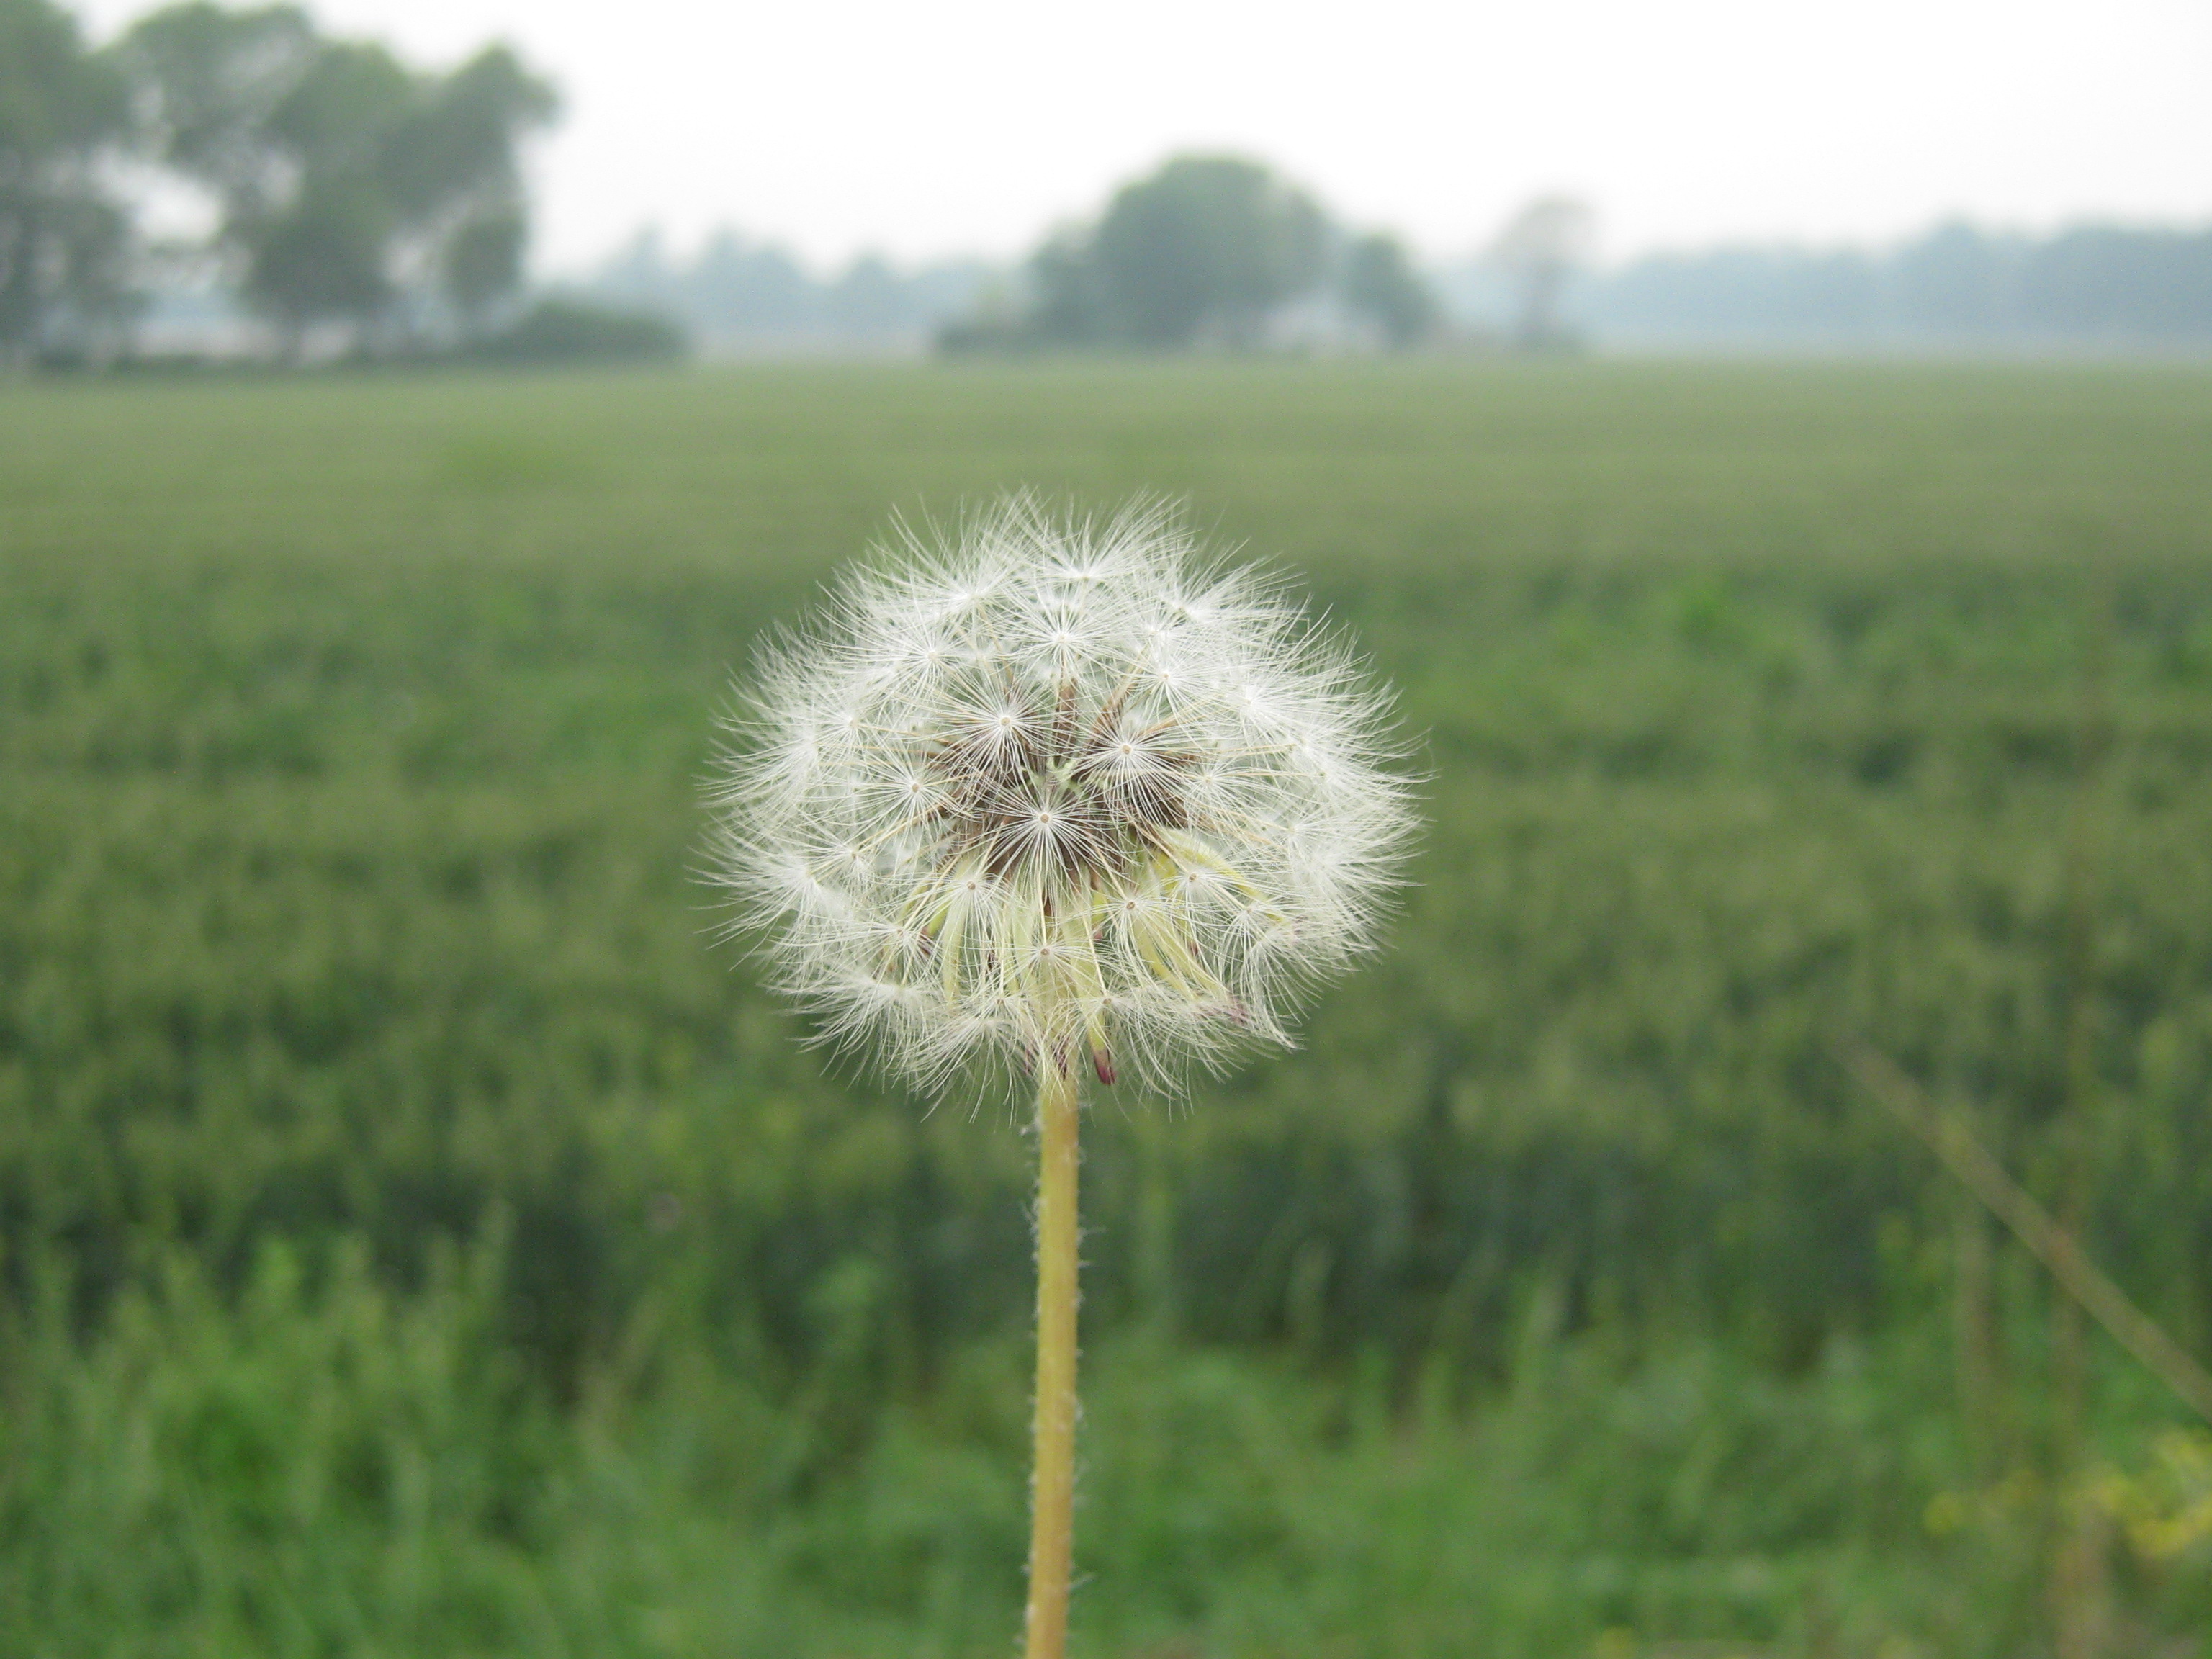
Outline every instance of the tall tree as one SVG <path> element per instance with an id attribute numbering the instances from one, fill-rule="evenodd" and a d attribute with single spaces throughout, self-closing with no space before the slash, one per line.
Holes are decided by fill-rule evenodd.
<path id="1" fill-rule="evenodd" d="M 43 0 L 0 0 L 0 358 L 18 357 L 57 341 L 57 333 L 89 329 L 119 311 L 125 303 L 129 222 L 101 186 L 101 163 L 126 132 L 127 101 L 125 85 L 110 66 L 86 51 L 73 19 Z"/>
<path id="2" fill-rule="evenodd" d="M 214 192 L 222 206 L 219 243 L 238 263 L 243 292 L 294 339 L 316 322 L 348 321 L 367 339 L 411 331 L 422 319 L 400 302 L 438 296 L 464 328 L 475 326 L 519 281 L 528 225 L 516 154 L 522 136 L 556 113 L 555 94 L 506 48 L 494 46 L 444 76 L 410 70 L 380 45 L 324 39 L 295 6 L 228 11 L 207 0 L 185 0 L 141 21 L 116 47 L 118 60 L 140 85 L 149 141 L 161 160 Z"/>
<path id="3" fill-rule="evenodd" d="M 1186 346 L 1207 339 L 1237 347 L 1256 343 L 1269 312 L 1317 284 L 1323 272 L 1327 223 L 1313 199 L 1254 161 L 1227 156 L 1185 156 L 1171 159 L 1150 178 L 1127 185 L 1115 196 L 1086 250 L 1101 334 L 1147 346 Z"/>
<path id="4" fill-rule="evenodd" d="M 527 204 L 519 168 L 519 141 L 525 132 L 550 122 L 558 111 L 557 99 L 549 84 L 530 73 L 510 48 L 493 45 L 443 78 L 421 83 L 423 95 L 415 119 L 400 129 L 392 157 L 395 192 L 434 263 L 436 282 L 464 320 L 475 325 L 520 283 L 528 233 Z"/>

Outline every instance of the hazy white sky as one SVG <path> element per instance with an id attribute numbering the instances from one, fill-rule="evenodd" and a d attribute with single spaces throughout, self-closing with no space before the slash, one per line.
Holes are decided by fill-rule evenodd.
<path id="1" fill-rule="evenodd" d="M 814 0 L 756 7 L 679 0 L 310 0 L 328 27 L 386 37 L 415 58 L 443 64 L 497 35 L 561 83 L 568 118 L 538 149 L 541 265 L 561 269 L 597 258 L 645 222 L 660 222 L 680 247 L 726 222 L 829 261 L 871 247 L 902 257 L 1025 252 L 1050 222 L 1091 212 L 1109 188 L 1178 147 L 1233 148 L 1276 162 L 1353 222 L 1395 227 L 1431 256 L 1462 254 L 1531 193 L 1565 188 L 1597 205 L 1609 255 L 1721 238 L 1881 239 L 1952 212 L 2034 228 L 2080 216 L 2212 220 L 2212 0 L 1540 0 L 1516 5 L 1448 5 L 1407 0 L 1122 0 L 1078 8 L 1001 0 Z M 143 0 L 95 0 L 82 8 L 102 33 L 145 9 Z"/>

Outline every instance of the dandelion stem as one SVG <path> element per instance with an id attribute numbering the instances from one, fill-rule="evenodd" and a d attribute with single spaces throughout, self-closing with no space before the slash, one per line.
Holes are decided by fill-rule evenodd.
<path id="1" fill-rule="evenodd" d="M 1037 1066 L 1040 1164 L 1037 1211 L 1037 1340 L 1034 1431 L 1033 1522 L 1025 1628 L 1025 1659 L 1064 1659 L 1070 1590 L 1077 1401 L 1079 1087 L 1071 1066 L 1046 1054 Z"/>

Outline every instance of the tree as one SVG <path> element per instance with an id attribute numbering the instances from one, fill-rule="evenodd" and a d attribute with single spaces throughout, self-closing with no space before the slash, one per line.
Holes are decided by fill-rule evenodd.
<path id="1" fill-rule="evenodd" d="M 519 140 L 524 132 L 550 122 L 559 106 L 550 85 L 531 75 L 511 49 L 494 45 L 441 80 L 428 81 L 416 117 L 397 132 L 391 161 L 398 203 L 434 250 L 442 291 L 467 323 L 478 324 L 495 304 L 520 286 L 528 232 L 526 204 L 518 166 Z"/>
<path id="2" fill-rule="evenodd" d="M 1439 319 L 1437 298 L 1428 285 L 1413 269 L 1401 244 L 1391 235 L 1377 233 L 1354 241 L 1346 255 L 1341 281 L 1344 302 L 1355 313 L 1372 323 L 1389 346 L 1401 350 L 1419 343 L 1435 333 Z"/>
<path id="3" fill-rule="evenodd" d="M 1243 349 L 1260 345 L 1279 308 L 1330 282 L 1346 307 L 1369 320 L 1392 347 L 1407 347 L 1433 334 L 1440 319 L 1437 299 L 1394 237 L 1377 234 L 1345 245 L 1315 199 L 1257 162 L 1232 156 L 1183 155 L 1118 190 L 1095 226 L 1064 226 L 1054 231 L 1027 262 L 1025 306 L 994 307 L 939 331 L 939 349 L 960 353 L 1073 344 L 1173 349 L 1212 345 Z"/>
<path id="4" fill-rule="evenodd" d="M 0 0 L 0 359 L 64 343 L 58 337 L 73 331 L 82 333 L 119 313 L 127 301 L 128 220 L 101 187 L 100 165 L 122 141 L 128 125 L 125 84 L 106 64 L 85 51 L 73 20 L 43 0 Z"/>
<path id="5" fill-rule="evenodd" d="M 1208 339 L 1235 347 L 1255 343 L 1269 312 L 1315 286 L 1322 275 L 1327 223 L 1313 200 L 1257 163 L 1235 157 L 1185 156 L 1171 159 L 1151 177 L 1126 186 L 1115 195 L 1085 250 L 1095 331 L 1103 337 L 1147 346 L 1186 346 Z"/>
<path id="6" fill-rule="evenodd" d="M 295 6 L 227 11 L 206 0 L 185 0 L 143 20 L 115 48 L 117 60 L 139 86 L 146 142 L 160 160 L 210 190 L 222 205 L 218 244 L 239 263 L 242 291 L 295 344 L 307 327 L 324 320 L 350 323 L 364 340 L 419 330 L 425 302 L 434 297 L 464 332 L 477 330 L 520 280 L 528 224 L 516 158 L 520 137 L 556 113 L 556 95 L 505 47 L 494 46 L 445 76 L 410 70 L 378 44 L 325 40 Z"/>
<path id="7" fill-rule="evenodd" d="M 1547 197 L 1532 202 L 1509 221 L 1491 244 L 1487 257 L 1515 285 L 1520 296 L 1515 337 L 1525 349 L 1544 349 L 1569 338 L 1561 324 L 1558 306 L 1572 271 L 1588 260 L 1595 234 L 1595 218 L 1586 204 L 1567 197 Z"/>

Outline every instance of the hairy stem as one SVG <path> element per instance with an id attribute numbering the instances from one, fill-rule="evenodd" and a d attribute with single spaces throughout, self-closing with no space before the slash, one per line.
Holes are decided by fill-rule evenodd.
<path id="1" fill-rule="evenodd" d="M 1040 1163 L 1037 1212 L 1037 1342 L 1034 1431 L 1033 1522 L 1025 1628 L 1025 1659 L 1065 1659 L 1070 1587 L 1077 1397 L 1079 1097 L 1077 1081 L 1069 1069 L 1046 1059 L 1038 1066 Z"/>

